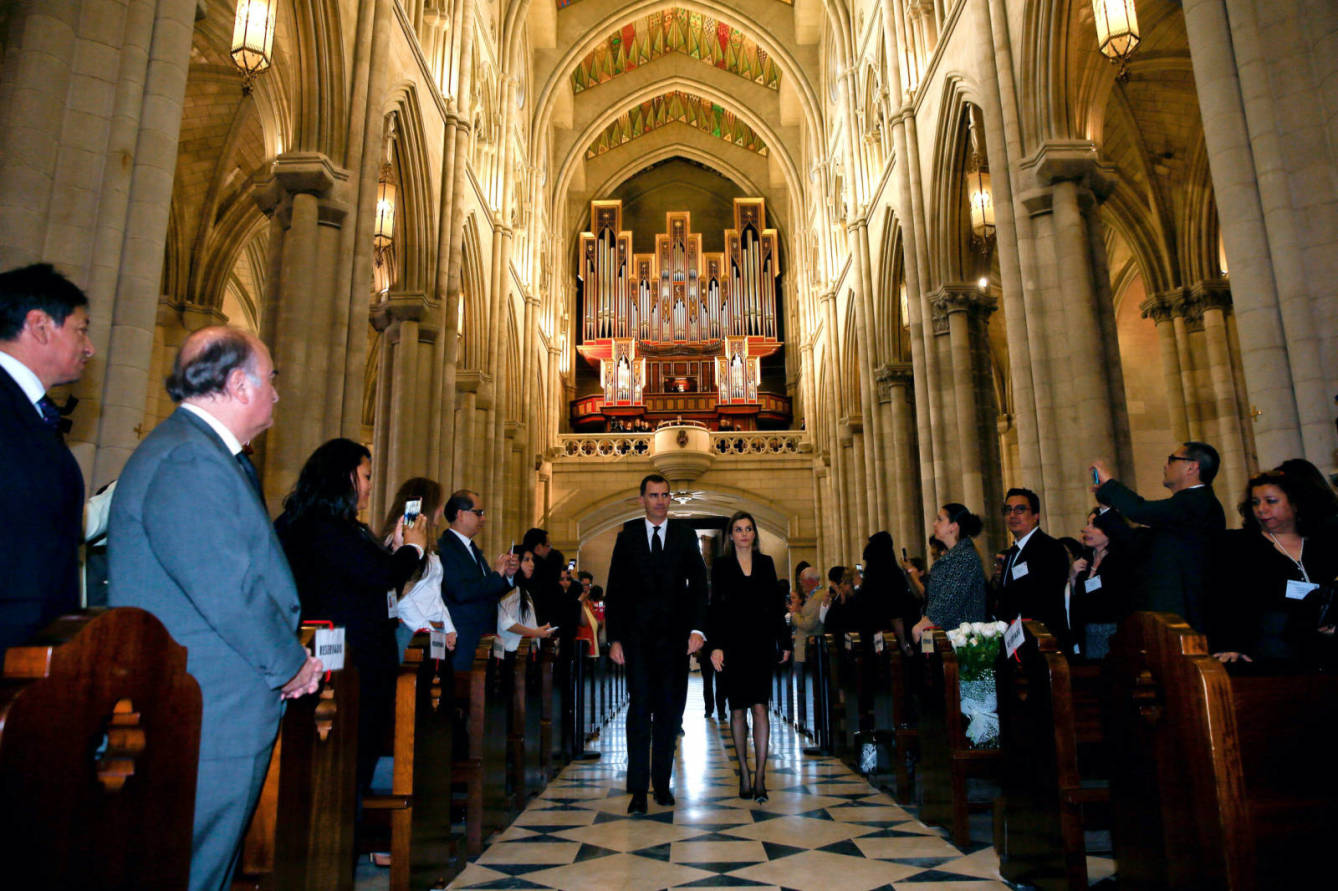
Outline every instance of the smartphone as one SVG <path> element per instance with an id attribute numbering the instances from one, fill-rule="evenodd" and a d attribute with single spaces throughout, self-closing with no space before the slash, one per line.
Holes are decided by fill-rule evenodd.
<path id="1" fill-rule="evenodd" d="M 863 571 L 863 567 L 862 563 L 857 563 L 855 567 L 857 573 L 862 575 Z"/>
<path id="2" fill-rule="evenodd" d="M 551 625 L 549 629 L 550 633 L 553 633 L 558 631 L 559 630 L 559 626 L 555 625 Z"/>
<path id="3" fill-rule="evenodd" d="M 568 561 L 567 568 L 569 571 L 573 571 L 576 569 L 577 561 L 574 559 Z"/>
<path id="4" fill-rule="evenodd" d="M 1092 485 L 1097 486 L 1101 485 L 1098 472 L 1096 468 L 1092 468 L 1091 471 Z"/>
<path id="5" fill-rule="evenodd" d="M 404 525 L 412 525 L 421 513 L 421 499 L 408 499 L 405 504 L 404 513 Z"/>
<path id="6" fill-rule="evenodd" d="M 907 549 L 903 546 L 901 549 L 902 561 L 904 562 L 908 562 L 908 556 Z"/>

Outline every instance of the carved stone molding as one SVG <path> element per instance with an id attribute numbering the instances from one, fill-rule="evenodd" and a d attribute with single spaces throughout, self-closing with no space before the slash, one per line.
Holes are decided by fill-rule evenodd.
<path id="1" fill-rule="evenodd" d="M 1174 314 L 1174 309 L 1165 294 L 1148 296 L 1139 306 L 1143 318 L 1150 318 L 1158 325 L 1170 322 Z"/>
<path id="2" fill-rule="evenodd" d="M 893 396 L 893 390 L 898 387 L 909 391 L 913 384 L 913 369 L 910 363 L 889 363 L 877 367 L 874 372 L 878 390 L 878 399 L 880 403 L 892 401 Z"/>
<path id="3" fill-rule="evenodd" d="M 1210 279 L 1198 282 L 1189 287 L 1189 291 L 1194 300 L 1205 310 L 1214 309 L 1221 310 L 1224 314 L 1228 314 L 1232 311 L 1233 303 L 1229 281 L 1222 279 Z"/>
<path id="4" fill-rule="evenodd" d="M 325 155 L 315 152 L 290 152 L 281 155 L 271 162 L 268 170 L 257 174 L 252 185 L 252 196 L 259 209 L 267 215 L 276 216 L 286 228 L 290 223 L 292 199 L 296 194 L 310 194 L 318 197 L 318 219 L 321 224 L 340 226 L 348 214 L 351 206 L 348 171 L 338 167 Z"/>
<path id="5" fill-rule="evenodd" d="M 967 313 L 973 319 L 986 320 L 998 307 L 997 300 L 973 284 L 963 283 L 951 283 L 942 286 L 930 294 L 929 299 L 935 335 L 948 332 L 948 315 L 960 312 Z"/>

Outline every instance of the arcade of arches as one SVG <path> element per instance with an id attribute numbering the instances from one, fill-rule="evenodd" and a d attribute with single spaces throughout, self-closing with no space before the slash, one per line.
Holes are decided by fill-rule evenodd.
<path id="1" fill-rule="evenodd" d="M 256 445 L 273 508 L 314 446 L 338 434 L 371 444 L 380 499 L 411 474 L 479 490 L 489 506 L 488 548 L 537 523 L 599 576 L 617 523 L 635 514 L 634 485 L 664 453 L 694 452 L 671 473 L 683 512 L 710 517 L 750 508 L 779 562 L 847 563 L 877 528 L 918 552 L 939 503 L 958 500 L 990 519 L 1010 484 L 1040 491 L 1049 528 L 1073 533 L 1089 505 L 1085 465 L 1101 456 L 1146 494 L 1157 491 L 1166 447 L 1185 438 L 1212 441 L 1225 457 L 1219 495 L 1230 503 L 1252 470 L 1302 455 L 1332 473 L 1338 446 L 1331 403 L 1338 379 L 1338 6 L 1324 0 L 1137 0 L 1140 43 L 1120 66 L 1100 53 L 1090 0 L 742 0 L 733 3 L 590 0 L 271 0 L 275 26 L 269 66 L 244 82 L 230 54 L 237 5 L 229 0 L 17 0 L 0 6 L 0 267 L 50 260 L 90 294 L 97 356 L 78 385 L 71 444 L 93 488 L 113 479 L 141 436 L 171 409 L 159 382 L 187 332 L 223 320 L 261 333 L 282 372 L 277 424 Z M 685 283 L 701 304 L 687 303 L 656 337 L 641 333 L 656 300 Z M 686 261 L 660 244 L 675 213 L 699 239 Z M 705 424 L 683 447 L 645 428 L 679 416 Z M 606 240 L 593 210 L 616 202 L 618 224 Z M 625 231 L 626 268 L 609 264 Z"/>

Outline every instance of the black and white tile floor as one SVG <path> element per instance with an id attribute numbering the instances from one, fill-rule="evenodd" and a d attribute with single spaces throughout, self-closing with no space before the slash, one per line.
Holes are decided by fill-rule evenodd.
<path id="1" fill-rule="evenodd" d="M 461 889 L 539 888 L 568 890 L 757 887 L 823 891 L 874 889 L 1004 889 L 993 848 L 983 843 L 963 852 L 945 840 L 943 831 L 926 826 L 886 794 L 874 789 L 837 759 L 802 755 L 803 738 L 773 719 L 771 755 L 767 777 L 770 799 L 765 805 L 739 798 L 727 723 L 703 718 L 699 678 L 693 675 L 674 773 L 675 809 L 651 804 L 648 816 L 627 817 L 625 734 L 621 716 L 610 723 L 595 746 L 604 754 L 600 761 L 571 764 L 449 887 Z M 1093 881 L 1109 874 L 1109 861 L 1092 863 Z M 988 823 L 974 835 L 988 839 Z"/>

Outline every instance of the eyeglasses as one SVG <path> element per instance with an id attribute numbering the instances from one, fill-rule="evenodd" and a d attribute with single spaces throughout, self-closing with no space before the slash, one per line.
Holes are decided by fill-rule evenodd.
<path id="1" fill-rule="evenodd" d="M 1183 456 L 1172 454 L 1167 457 L 1167 464 L 1177 461 L 1194 462 L 1196 463 L 1196 459 L 1188 456 Z"/>
<path id="2" fill-rule="evenodd" d="M 481 518 L 485 516 L 487 510 L 476 508 L 469 508 L 468 511 L 472 513 Z"/>
<path id="3" fill-rule="evenodd" d="M 1023 505 L 1013 505 L 1015 506 L 1003 505 L 1001 508 L 1001 514 L 1006 517 L 1011 514 L 1022 515 L 1030 512 L 1030 506 L 1025 504 Z"/>

